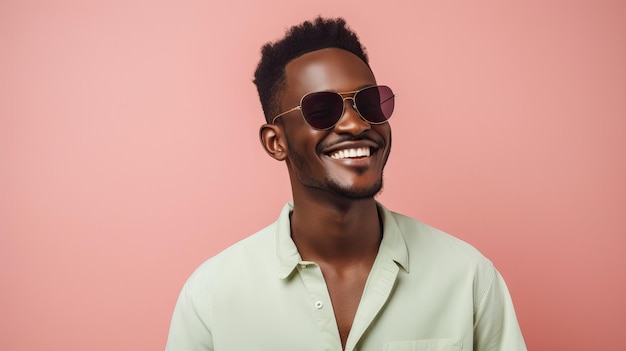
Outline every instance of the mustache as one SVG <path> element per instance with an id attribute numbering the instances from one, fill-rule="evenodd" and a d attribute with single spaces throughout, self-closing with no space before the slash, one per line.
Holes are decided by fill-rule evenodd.
<path id="1" fill-rule="evenodd" d="M 385 144 L 383 138 L 376 138 L 371 135 L 367 134 L 356 135 L 346 134 L 341 134 L 335 139 L 329 141 L 325 141 L 319 144 L 317 148 L 319 153 L 323 150 L 331 147 L 334 145 L 345 142 L 349 142 L 362 141 L 366 140 L 374 143 L 380 148 L 384 148 Z"/>

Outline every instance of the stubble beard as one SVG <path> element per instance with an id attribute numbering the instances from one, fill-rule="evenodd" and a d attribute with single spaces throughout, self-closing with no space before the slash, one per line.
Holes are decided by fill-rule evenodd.
<path id="1" fill-rule="evenodd" d="M 343 186 L 337 182 L 332 179 L 328 178 L 326 180 L 326 189 L 339 195 L 350 199 L 359 200 L 372 198 L 382 190 L 383 183 L 382 174 L 375 183 L 370 186 L 366 187 L 354 187 L 356 186 L 349 187 Z"/>
<path id="2" fill-rule="evenodd" d="M 319 180 L 309 175 L 312 173 L 308 171 L 304 159 L 300 155 L 289 150 L 289 159 L 300 182 L 302 184 L 306 187 L 312 188 L 324 191 L 343 197 L 355 200 L 360 200 L 372 198 L 382 190 L 383 184 L 383 175 L 382 173 L 375 183 L 368 186 L 359 187 L 342 184 L 337 180 L 327 175 L 323 180 Z"/>

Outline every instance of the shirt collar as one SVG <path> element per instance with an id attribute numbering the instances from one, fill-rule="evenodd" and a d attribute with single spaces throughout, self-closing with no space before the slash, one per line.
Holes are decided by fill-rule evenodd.
<path id="1" fill-rule="evenodd" d="M 283 208 L 276 223 L 275 228 L 276 252 L 278 260 L 278 278 L 283 279 L 288 277 L 302 260 L 296 246 L 291 237 L 290 224 L 290 215 L 293 209 L 293 202 L 288 202 Z M 378 256 L 383 255 L 391 259 L 401 266 L 404 270 L 408 272 L 408 251 L 403 234 L 393 216 L 393 213 L 377 202 L 377 206 L 383 217 L 383 237 L 380 246 Z"/>

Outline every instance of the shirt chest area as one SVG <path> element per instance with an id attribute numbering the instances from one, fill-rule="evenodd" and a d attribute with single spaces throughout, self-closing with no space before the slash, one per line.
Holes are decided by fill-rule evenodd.
<path id="1" fill-rule="evenodd" d="M 211 306 L 212 335 L 215 349 L 294 350 L 342 350 L 339 330 L 346 327 L 345 322 L 336 316 L 336 310 L 347 307 L 343 303 L 355 303 L 350 329 L 345 350 L 395 350 L 393 341 L 403 341 L 400 350 L 412 350 L 424 345 L 404 342 L 406 341 L 437 338 L 455 340 L 472 328 L 472 299 L 463 288 L 456 286 L 456 293 L 432 293 L 438 284 L 423 279 L 421 283 L 400 269 L 392 260 L 373 268 L 359 296 L 342 295 L 341 299 L 331 298 L 333 289 L 342 289 L 341 285 L 334 285 L 326 280 L 319 266 L 309 263 L 301 263 L 287 279 L 249 279 L 245 281 L 233 280 L 234 286 L 213 292 Z M 443 350 L 455 348 L 435 348 L 418 348 L 425 350 Z"/>

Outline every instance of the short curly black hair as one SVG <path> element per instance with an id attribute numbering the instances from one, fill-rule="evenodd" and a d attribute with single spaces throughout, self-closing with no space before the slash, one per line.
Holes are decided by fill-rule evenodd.
<path id="1" fill-rule="evenodd" d="M 260 60 L 254 74 L 254 80 L 267 123 L 270 123 L 272 118 L 279 113 L 280 107 L 279 103 L 281 95 L 286 87 L 285 67 L 292 60 L 310 52 L 326 48 L 338 48 L 346 50 L 356 55 L 369 66 L 369 62 L 365 49 L 360 42 L 356 34 L 346 25 L 346 21 L 342 18 L 326 19 L 319 16 L 312 21 L 306 21 L 287 30 L 285 37 L 273 43 L 267 43 L 262 47 Z"/>

